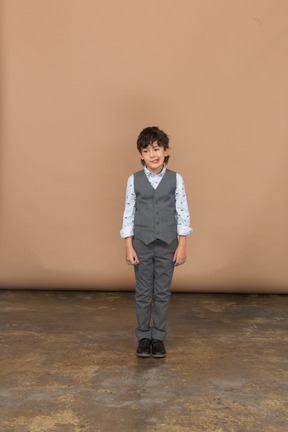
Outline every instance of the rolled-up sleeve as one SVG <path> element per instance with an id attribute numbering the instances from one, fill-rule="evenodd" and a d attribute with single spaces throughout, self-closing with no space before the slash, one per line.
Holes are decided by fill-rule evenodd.
<path id="1" fill-rule="evenodd" d="M 134 223 L 135 213 L 136 195 L 134 189 L 134 175 L 130 176 L 127 183 L 125 203 L 125 208 L 123 216 L 123 221 L 122 228 L 120 232 L 121 237 L 124 238 L 129 237 L 134 235 Z"/>
<path id="2" fill-rule="evenodd" d="M 192 233 L 193 229 L 190 226 L 190 217 L 184 183 L 183 179 L 181 175 L 177 173 L 176 176 L 176 181 L 175 202 L 176 206 L 177 224 L 177 234 L 186 236 Z"/>

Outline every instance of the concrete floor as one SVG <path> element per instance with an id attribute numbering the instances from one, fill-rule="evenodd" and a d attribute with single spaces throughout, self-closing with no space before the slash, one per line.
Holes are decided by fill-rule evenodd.
<path id="1" fill-rule="evenodd" d="M 168 335 L 166 343 L 167 359 L 138 359 L 136 354 L 134 294 L 130 293 L 69 291 L 0 291 L 0 331 L 1 343 L 0 388 L 0 432 L 7 432 L 184 432 L 247 432 L 251 431 L 276 432 L 288 430 L 288 325 L 287 318 L 288 296 L 217 294 L 172 294 L 169 316 Z"/>

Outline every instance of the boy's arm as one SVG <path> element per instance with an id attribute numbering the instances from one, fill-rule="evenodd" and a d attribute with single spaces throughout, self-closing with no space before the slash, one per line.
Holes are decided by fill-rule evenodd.
<path id="1" fill-rule="evenodd" d="M 123 216 L 123 221 L 122 228 L 120 232 L 120 234 L 122 238 L 126 238 L 134 235 L 134 223 L 135 211 L 136 197 L 134 189 L 134 175 L 133 175 L 131 176 L 130 176 L 127 182 L 126 195 L 125 204 L 125 208 Z"/>
<path id="2" fill-rule="evenodd" d="M 132 240 L 134 233 L 134 223 L 135 211 L 136 197 L 134 189 L 134 175 L 129 177 L 127 184 L 126 193 L 125 208 L 123 216 L 123 222 L 122 229 L 120 232 L 121 237 L 125 238 L 126 254 L 126 261 L 128 265 L 135 265 L 139 263 L 138 257 L 134 249 L 132 244 Z"/>
<path id="3" fill-rule="evenodd" d="M 175 266 L 178 266 L 184 264 L 186 261 L 186 236 L 182 235 L 179 235 L 179 243 L 174 255 L 173 260 Z"/>
<path id="4" fill-rule="evenodd" d="M 128 265 L 135 265 L 139 264 L 139 262 L 135 249 L 133 248 L 132 241 L 132 236 L 130 237 L 125 238 L 126 256 L 126 261 Z"/>
<path id="5" fill-rule="evenodd" d="M 180 236 L 186 236 L 192 233 L 194 231 L 190 226 L 190 217 L 185 189 L 184 181 L 181 175 L 177 173 L 176 176 L 176 182 L 175 201 L 177 220 L 177 234 Z"/>
<path id="6" fill-rule="evenodd" d="M 177 232 L 179 237 L 179 243 L 174 255 L 173 259 L 175 266 L 183 265 L 186 261 L 186 237 L 194 231 L 190 226 L 190 217 L 186 195 L 184 182 L 182 176 L 177 173 L 176 176 L 176 183 L 175 200 L 177 219 Z"/>

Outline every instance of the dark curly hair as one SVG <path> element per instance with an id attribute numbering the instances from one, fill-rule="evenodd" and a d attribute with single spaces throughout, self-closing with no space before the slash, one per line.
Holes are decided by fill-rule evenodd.
<path id="1" fill-rule="evenodd" d="M 158 145 L 159 146 L 164 148 L 164 150 L 170 149 L 169 148 L 169 139 L 166 133 L 155 126 L 151 127 L 147 127 L 141 131 L 141 132 L 138 137 L 137 142 L 137 148 L 140 154 L 141 154 L 142 150 L 153 144 L 156 140 Z M 169 155 L 164 157 L 164 163 L 167 164 L 170 156 Z M 144 160 L 141 159 L 141 160 L 142 165 L 146 165 L 145 164 Z"/>

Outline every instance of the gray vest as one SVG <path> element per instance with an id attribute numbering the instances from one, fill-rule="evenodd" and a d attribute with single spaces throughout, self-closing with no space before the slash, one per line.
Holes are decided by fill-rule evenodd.
<path id="1" fill-rule="evenodd" d="M 156 190 L 151 185 L 143 169 L 134 174 L 134 186 L 136 197 L 136 204 L 134 224 L 134 236 L 139 239 L 147 245 L 156 239 L 160 239 L 168 244 L 172 242 L 177 236 L 176 208 L 175 203 L 176 177 L 176 173 L 167 169 L 164 175 Z"/>

